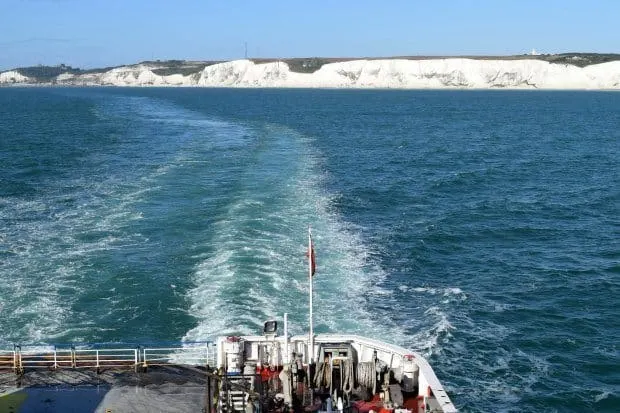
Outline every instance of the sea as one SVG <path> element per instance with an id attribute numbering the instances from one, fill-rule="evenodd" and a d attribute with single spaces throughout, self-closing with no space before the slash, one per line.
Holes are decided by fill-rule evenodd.
<path id="1" fill-rule="evenodd" d="M 312 229 L 317 265 L 313 281 L 315 331 L 355 333 L 403 346 L 426 356 L 457 407 L 464 412 L 619 412 L 620 400 L 620 94 L 612 92 L 540 91 L 437 91 L 159 88 L 33 88 L 0 88 L 0 347 L 65 343 L 186 343 L 209 340 L 219 335 L 259 333 L 264 321 L 288 314 L 293 334 L 308 332 L 308 228 Z"/>

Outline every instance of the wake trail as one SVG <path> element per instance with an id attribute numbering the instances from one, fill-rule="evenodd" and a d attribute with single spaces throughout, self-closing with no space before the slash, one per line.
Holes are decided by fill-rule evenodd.
<path id="1" fill-rule="evenodd" d="M 385 276 L 384 271 L 373 261 L 371 248 L 362 239 L 360 229 L 347 222 L 331 204 L 336 195 L 324 190 L 325 168 L 321 154 L 312 146 L 312 139 L 288 128 L 271 125 L 263 125 L 254 130 L 254 142 L 247 149 L 246 163 L 234 183 L 235 189 L 226 206 L 214 213 L 217 217 L 211 229 L 212 237 L 209 241 L 209 250 L 196 257 L 199 261 L 193 276 L 195 287 L 189 291 L 190 312 L 197 320 L 197 326 L 185 334 L 185 341 L 202 341 L 224 334 L 252 334 L 260 331 L 263 321 L 273 318 L 280 319 L 285 312 L 289 313 L 293 333 L 304 333 L 307 328 L 308 302 L 308 278 L 306 257 L 308 224 L 312 225 L 317 259 L 317 272 L 314 278 L 314 299 L 315 331 L 320 332 L 345 332 L 379 336 L 389 334 L 394 342 L 405 342 L 404 330 L 390 321 L 388 314 L 382 314 L 374 309 L 376 301 L 389 296 L 390 292 L 376 286 Z"/>

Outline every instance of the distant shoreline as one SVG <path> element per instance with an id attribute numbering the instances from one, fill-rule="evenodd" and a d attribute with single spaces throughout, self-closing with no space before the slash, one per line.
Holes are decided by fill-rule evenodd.
<path id="1" fill-rule="evenodd" d="M 329 58 L 247 59 L 231 61 L 147 61 L 132 65 L 84 70 L 65 65 L 26 67 L 0 72 L 0 86 L 12 85 L 33 86 L 157 86 L 265 88 L 304 88 L 405 89 L 505 89 L 614 90 L 620 89 L 620 54 L 599 54 L 578 53 L 557 55 L 478 56 L 456 57 L 410 56 L 387 58 Z"/>
<path id="2" fill-rule="evenodd" d="M 250 60 L 257 64 L 279 62 L 287 63 L 293 72 L 296 69 L 305 67 L 317 70 L 324 64 L 345 62 L 357 60 L 430 60 L 460 59 L 483 60 L 538 60 L 561 64 L 570 64 L 580 67 L 620 60 L 620 53 L 599 53 L 576 52 L 572 53 L 548 54 L 489 55 L 413 55 L 391 56 L 331 57 L 291 57 L 287 58 L 265 57 L 251 57 L 228 60 L 149 60 L 136 63 L 108 66 L 99 68 L 81 69 L 62 64 L 56 65 L 41 65 L 25 67 L 17 67 L 1 70 L 0 73 L 11 71 L 17 71 L 27 76 L 25 72 L 41 68 L 52 70 L 66 69 L 81 73 L 102 73 L 115 68 L 142 65 L 160 65 L 170 69 L 182 67 L 186 68 L 201 67 L 229 62 L 237 60 Z M 308 73 L 302 69 L 302 73 Z"/>

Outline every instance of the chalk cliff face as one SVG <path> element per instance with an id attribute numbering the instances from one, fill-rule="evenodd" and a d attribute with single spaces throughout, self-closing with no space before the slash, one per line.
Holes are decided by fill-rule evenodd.
<path id="1" fill-rule="evenodd" d="M 555 64 L 536 60 L 480 60 L 466 59 L 394 60 L 360 60 L 328 64 L 311 74 L 290 72 L 286 63 L 278 62 L 257 65 L 247 60 L 230 62 L 206 67 L 197 82 L 199 86 L 266 87 L 311 87 L 366 88 L 511 88 L 572 89 L 609 89 L 620 88 L 620 62 L 612 62 L 580 68 L 575 66 Z"/>
<path id="2" fill-rule="evenodd" d="M 538 60 L 484 60 L 454 58 L 450 59 L 410 60 L 401 59 L 359 60 L 326 64 L 314 73 L 299 73 L 290 71 L 286 62 L 276 62 L 257 64 L 249 60 L 232 61 L 211 65 L 196 73 L 188 75 L 174 74 L 163 76 L 153 73 L 155 68 L 144 64 L 120 67 L 101 73 L 92 73 L 75 75 L 64 73 L 56 77 L 51 83 L 69 85 L 157 86 L 249 87 L 357 88 L 441 89 L 446 88 L 461 88 L 492 89 L 498 88 L 529 89 L 620 89 L 620 61 L 592 65 L 582 68 L 566 64 L 556 64 Z M 14 71 L 0 73 L 0 83 L 11 83 L 25 84 L 36 82 Z"/>
<path id="3" fill-rule="evenodd" d="M 22 75 L 16 71 L 8 71 L 0 73 L 0 84 L 8 84 L 23 83 L 27 83 L 29 82 L 29 78 L 25 76 Z"/>
<path id="4" fill-rule="evenodd" d="M 174 74 L 167 76 L 160 76 L 153 73 L 152 68 L 146 65 L 136 65 L 134 66 L 126 66 L 115 68 L 103 73 L 93 73 L 76 75 L 64 73 L 56 77 L 56 84 L 75 85 L 84 85 L 137 86 L 192 86 L 191 76 L 184 76 L 180 74 Z"/>

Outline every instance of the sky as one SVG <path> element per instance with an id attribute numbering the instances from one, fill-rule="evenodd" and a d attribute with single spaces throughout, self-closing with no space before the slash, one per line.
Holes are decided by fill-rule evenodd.
<path id="1" fill-rule="evenodd" d="M 276 58 L 322 56 L 329 57 L 383 57 L 409 55 L 503 55 L 529 53 L 533 48 L 542 53 L 585 52 L 620 53 L 619 0 L 328 0 L 219 0 L 0 0 L 0 70 L 40 64 L 51 65 L 65 64 L 82 68 L 105 67 L 157 59 L 210 60 L 227 60 L 243 58 L 247 50 L 248 57 L 267 57 Z"/>

